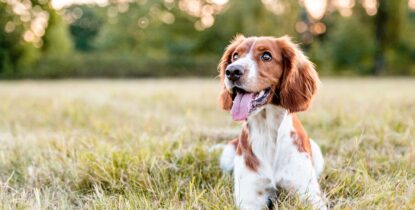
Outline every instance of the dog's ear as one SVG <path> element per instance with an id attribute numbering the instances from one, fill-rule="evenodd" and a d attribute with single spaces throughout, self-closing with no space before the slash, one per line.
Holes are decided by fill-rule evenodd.
<path id="1" fill-rule="evenodd" d="M 236 35 L 229 45 L 227 46 L 218 66 L 219 74 L 221 82 L 221 89 L 219 99 L 219 103 L 221 108 L 225 110 L 230 110 L 232 106 L 232 99 L 231 94 L 226 88 L 224 83 L 226 66 L 227 67 L 231 62 L 231 57 L 236 48 L 245 38 L 243 35 Z"/>
<path id="2" fill-rule="evenodd" d="M 279 97 L 280 105 L 291 112 L 299 112 L 307 109 L 313 97 L 317 91 L 319 83 L 320 83 L 317 72 L 315 70 L 314 66 L 302 52 L 297 45 L 293 43 L 289 37 L 285 36 L 277 39 L 278 46 L 281 50 L 282 55 L 283 71 L 279 87 Z"/>
<path id="3" fill-rule="evenodd" d="M 232 100 L 231 93 L 223 86 L 221 91 L 220 92 L 219 100 L 219 104 L 222 109 L 227 111 L 231 110 L 233 102 Z"/>

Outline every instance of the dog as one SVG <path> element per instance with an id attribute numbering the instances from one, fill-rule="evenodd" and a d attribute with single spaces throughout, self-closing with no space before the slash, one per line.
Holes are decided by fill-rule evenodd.
<path id="1" fill-rule="evenodd" d="M 296 192 L 301 200 L 307 202 L 315 209 L 327 209 L 326 201 L 318 182 L 318 178 L 324 168 L 324 160 L 319 146 L 309 138 L 295 112 L 306 111 L 317 91 L 320 81 L 313 64 L 291 40 L 287 35 L 279 38 L 271 37 L 245 37 L 241 35 L 237 35 L 226 48 L 218 67 L 220 73 L 221 87 L 219 101 L 221 108 L 230 112 L 234 121 L 244 121 L 240 135 L 225 146 L 220 159 L 220 166 L 225 171 L 233 171 L 234 183 L 234 197 L 236 205 L 241 209 L 257 209 L 272 208 L 272 201 L 278 186 L 292 192 Z"/>

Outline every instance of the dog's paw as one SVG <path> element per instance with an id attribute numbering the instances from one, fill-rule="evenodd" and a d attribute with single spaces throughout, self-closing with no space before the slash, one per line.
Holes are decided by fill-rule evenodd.
<path id="1" fill-rule="evenodd" d="M 226 144 L 228 145 L 225 145 L 220 159 L 220 166 L 223 171 L 229 172 L 233 170 L 234 166 L 234 160 L 236 153 L 234 145 L 230 144 Z"/>

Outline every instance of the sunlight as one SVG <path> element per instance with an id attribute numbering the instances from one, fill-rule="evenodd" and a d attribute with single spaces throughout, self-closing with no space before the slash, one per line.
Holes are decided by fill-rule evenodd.
<path id="1" fill-rule="evenodd" d="M 353 0 L 338 0 L 334 1 L 335 5 L 339 8 L 351 8 L 355 5 L 355 1 Z"/>
<path id="2" fill-rule="evenodd" d="M 73 4 L 97 4 L 100 6 L 104 6 L 108 4 L 108 0 L 52 0 L 52 7 L 56 9 L 61 9 L 67 6 L 69 6 Z"/>
<path id="3" fill-rule="evenodd" d="M 415 10 L 415 0 L 409 0 L 408 2 L 408 6 L 411 10 Z"/>
<path id="4" fill-rule="evenodd" d="M 12 21 L 8 21 L 5 26 L 5 29 L 4 29 L 6 33 L 12 33 L 15 29 L 16 26 L 14 22 Z"/>
<path id="5" fill-rule="evenodd" d="M 304 33 L 308 30 L 308 26 L 305 22 L 301 21 L 299 21 L 295 24 L 295 28 L 298 33 Z"/>
<path id="6" fill-rule="evenodd" d="M 324 15 L 326 10 L 327 2 L 327 0 L 304 0 L 304 4 L 308 12 L 313 19 L 317 20 L 321 19 Z"/>
<path id="7" fill-rule="evenodd" d="M 338 10 L 341 15 L 345 17 L 350 17 L 352 14 L 352 9 L 355 5 L 355 1 L 353 0 L 338 0 L 334 1 L 334 4 Z"/>
<path id="8" fill-rule="evenodd" d="M 213 3 L 219 5 L 223 5 L 229 2 L 227 1 L 229 0 L 212 0 Z"/>
<path id="9" fill-rule="evenodd" d="M 49 14 L 45 11 L 44 11 L 38 6 L 33 6 L 30 1 L 24 1 L 10 0 L 6 2 L 10 5 L 13 12 L 23 24 L 24 33 L 22 35 L 23 41 L 32 43 L 36 47 L 41 47 L 43 44 L 42 38 L 45 33 L 48 24 Z M 17 25 L 15 20 L 10 20 L 5 23 L 4 30 L 7 33 L 11 33 L 15 30 Z"/>
<path id="10" fill-rule="evenodd" d="M 262 0 L 262 2 L 268 10 L 272 12 L 272 13 L 276 15 L 280 15 L 284 13 L 285 9 L 284 4 L 279 0 Z"/>
<path id="11" fill-rule="evenodd" d="M 163 12 L 163 13 L 160 17 L 161 21 L 167 24 L 173 24 L 175 20 L 175 16 L 172 13 L 168 12 Z"/>
<path id="12" fill-rule="evenodd" d="M 365 9 L 367 14 L 371 16 L 376 15 L 377 11 L 378 4 L 377 0 L 363 0 L 362 3 L 362 4 Z"/>
<path id="13" fill-rule="evenodd" d="M 179 9 L 192 16 L 198 18 L 198 19 L 194 24 L 194 28 L 199 31 L 202 31 L 206 29 L 211 27 L 214 23 L 215 19 L 214 20 L 214 16 L 221 12 L 225 8 L 225 4 L 229 1 L 227 0 L 212 0 L 210 4 L 205 1 L 199 0 L 179 0 L 178 3 Z"/>
<path id="14" fill-rule="evenodd" d="M 312 33 L 317 35 L 325 33 L 326 29 L 326 25 L 325 24 L 321 22 L 319 22 L 312 24 L 311 29 L 311 31 Z"/>

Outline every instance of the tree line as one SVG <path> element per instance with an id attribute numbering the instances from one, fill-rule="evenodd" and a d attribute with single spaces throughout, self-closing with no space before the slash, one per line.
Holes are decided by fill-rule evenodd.
<path id="1" fill-rule="evenodd" d="M 226 45 L 235 34 L 280 36 L 287 34 L 300 44 L 306 53 L 317 66 L 321 75 L 415 75 L 415 4 L 413 0 L 372 0 L 375 6 L 367 4 L 371 0 L 344 0 L 347 4 L 339 5 L 334 1 L 327 1 L 320 16 L 316 17 L 303 1 L 277 0 L 230 1 L 196 0 L 140 0 L 124 2 L 110 1 L 105 5 L 74 5 L 63 8 L 54 8 L 52 2 L 45 0 L 0 0 L 0 71 L 0 78 L 57 78 L 80 77 L 152 77 L 175 76 L 205 76 L 212 77 L 217 74 L 217 63 Z"/>

